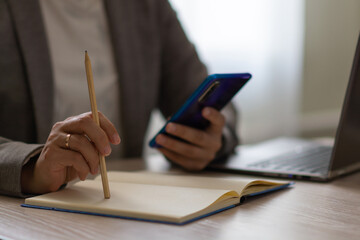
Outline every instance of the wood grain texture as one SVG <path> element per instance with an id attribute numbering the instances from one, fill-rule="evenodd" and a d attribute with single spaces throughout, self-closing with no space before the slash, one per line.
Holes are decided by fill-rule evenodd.
<path id="1" fill-rule="evenodd" d="M 289 189 L 250 199 L 240 206 L 211 216 L 183 226 L 178 226 L 121 219 L 25 208 L 20 206 L 25 200 L 3 196 L 0 196 L 0 237 L 12 239 L 360 239 L 360 172 L 341 178 L 329 183 L 318 183 L 297 181 L 293 189 Z M 120 163 L 108 164 L 111 169 L 132 170 L 144 170 L 150 166 L 139 160 L 125 160 Z M 157 170 L 152 164 L 150 169 L 162 171 L 166 170 L 159 162 Z M 206 173 L 200 175 L 213 175 L 213 173 Z"/>

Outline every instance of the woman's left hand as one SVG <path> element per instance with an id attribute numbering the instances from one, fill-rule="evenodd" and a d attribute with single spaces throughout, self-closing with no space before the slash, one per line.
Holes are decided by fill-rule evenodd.
<path id="1" fill-rule="evenodd" d="M 210 124 L 205 130 L 199 130 L 184 125 L 173 123 L 168 123 L 166 127 L 166 132 L 172 135 L 183 139 L 188 142 L 183 142 L 162 134 L 158 135 L 155 142 L 163 147 L 158 149 L 158 150 L 164 154 L 167 158 L 188 170 L 196 171 L 204 169 L 215 157 L 217 152 L 221 149 L 222 143 L 222 134 L 225 123 L 225 117 L 220 112 L 213 108 L 207 107 L 203 109 L 202 114 L 205 119 L 209 120 Z"/>

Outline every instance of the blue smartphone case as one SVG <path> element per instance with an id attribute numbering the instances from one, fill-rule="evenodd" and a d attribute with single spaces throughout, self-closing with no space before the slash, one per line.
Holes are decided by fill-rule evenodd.
<path id="1" fill-rule="evenodd" d="M 209 75 L 203 82 L 187 100 L 177 112 L 168 120 L 164 126 L 152 139 L 149 143 L 149 147 L 157 148 L 162 147 L 155 142 L 156 135 L 163 134 L 170 136 L 165 130 L 166 125 L 170 122 L 173 122 L 199 129 L 204 129 L 209 125 L 209 121 L 202 117 L 202 109 L 208 106 L 216 109 L 220 111 L 247 82 L 251 78 L 251 74 L 247 73 L 237 73 L 233 74 L 217 74 Z M 180 140 L 178 137 L 172 136 L 173 137 Z"/>

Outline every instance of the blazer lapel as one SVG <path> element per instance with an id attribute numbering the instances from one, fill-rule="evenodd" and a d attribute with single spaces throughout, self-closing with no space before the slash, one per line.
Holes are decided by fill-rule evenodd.
<path id="1" fill-rule="evenodd" d="M 15 1 L 8 1 L 10 7 L 14 18 L 14 22 L 18 36 L 20 46 L 24 59 L 25 67 L 27 74 L 30 87 L 32 94 L 35 113 L 38 142 L 45 142 L 50 131 L 52 123 L 53 105 L 53 80 L 49 52 L 42 17 L 40 6 L 38 0 L 17 0 Z"/>

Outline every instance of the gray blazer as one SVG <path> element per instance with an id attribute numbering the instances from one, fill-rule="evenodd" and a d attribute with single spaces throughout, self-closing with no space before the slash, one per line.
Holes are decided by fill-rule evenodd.
<path id="1" fill-rule="evenodd" d="M 178 21 L 174 12 L 166 0 L 106 0 L 105 3 L 119 79 L 121 81 L 122 141 L 125 157 L 141 157 L 144 137 L 152 110 L 159 109 L 164 116 L 169 116 L 176 110 L 207 75 L 206 69 L 199 59 L 193 46 L 186 37 Z M 22 196 L 20 182 L 22 166 L 33 156 L 38 155 L 51 129 L 53 107 L 53 78 L 48 47 L 40 7 L 37 0 L 0 0 L 0 186 L 0 194 Z M 220 155 L 230 152 L 237 143 L 237 139 L 234 134 L 235 118 L 235 112 L 231 107 L 223 111 L 227 118 L 227 127 L 224 131 L 224 145 Z"/>

